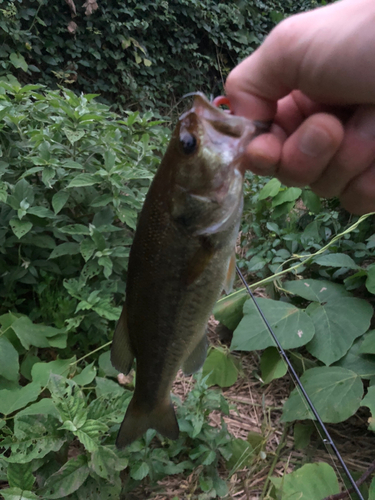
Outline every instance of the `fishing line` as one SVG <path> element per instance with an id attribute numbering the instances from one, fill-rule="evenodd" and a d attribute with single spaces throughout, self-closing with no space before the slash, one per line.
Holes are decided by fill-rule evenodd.
<path id="1" fill-rule="evenodd" d="M 334 443 L 325 425 L 319 415 L 315 407 L 303 386 L 286 353 L 282 347 L 258 303 L 254 295 L 250 289 L 245 279 L 237 265 L 236 266 L 236 271 L 252 300 L 271 335 L 277 347 L 280 354 L 286 363 L 293 378 L 299 389 L 302 393 L 310 409 L 320 426 L 325 436 L 323 441 L 326 446 L 330 445 L 343 469 L 353 488 L 360 500 L 364 500 L 364 499 L 360 491 L 341 455 Z"/>

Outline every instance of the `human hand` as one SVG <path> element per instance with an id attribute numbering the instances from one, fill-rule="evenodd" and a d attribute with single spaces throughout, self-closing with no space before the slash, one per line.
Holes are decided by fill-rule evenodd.
<path id="1" fill-rule="evenodd" d="M 344 208 L 357 215 L 375 210 L 375 32 L 373 27 L 375 20 L 375 2 L 371 0 L 342 0 L 334 4 L 288 18 L 279 24 L 266 39 L 262 46 L 240 64 L 229 74 L 226 84 L 226 93 L 230 100 L 232 112 L 252 119 L 266 121 L 273 120 L 271 132 L 260 136 L 253 140 L 246 150 L 247 168 L 260 175 L 276 175 L 285 185 L 300 186 L 309 185 L 316 194 L 329 198 L 338 195 Z"/>

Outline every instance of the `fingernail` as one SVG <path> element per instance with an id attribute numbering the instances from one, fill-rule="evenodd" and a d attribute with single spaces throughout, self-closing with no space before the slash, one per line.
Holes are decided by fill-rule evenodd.
<path id="1" fill-rule="evenodd" d="M 327 153 L 330 149 L 332 142 L 331 137 L 322 129 L 315 126 L 309 126 L 302 134 L 301 138 L 300 136 L 298 147 L 301 152 L 309 156 L 314 157 L 322 156 Z"/>
<path id="2" fill-rule="evenodd" d="M 351 127 L 355 128 L 359 136 L 365 139 L 370 140 L 375 139 L 375 106 L 369 106 L 358 111 L 355 117 L 352 122 Z"/>

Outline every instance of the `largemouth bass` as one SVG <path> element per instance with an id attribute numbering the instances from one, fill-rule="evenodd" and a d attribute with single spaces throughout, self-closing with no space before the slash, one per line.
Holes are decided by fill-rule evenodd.
<path id="1" fill-rule="evenodd" d="M 192 108 L 182 115 L 149 190 L 139 219 L 129 259 L 125 304 L 114 334 L 111 356 L 113 366 L 124 374 L 128 374 L 136 358 L 136 387 L 116 441 L 117 446 L 122 448 L 141 436 L 150 427 L 171 439 L 178 439 L 179 428 L 170 397 L 171 386 L 180 366 L 185 374 L 192 374 L 203 365 L 207 351 L 206 326 L 213 307 L 225 284 L 229 288 L 235 272 L 234 250 L 243 206 L 242 188 L 243 180 L 240 168 L 242 154 L 249 141 L 263 130 L 248 119 L 231 115 L 214 106 L 202 94 L 196 93 Z"/>

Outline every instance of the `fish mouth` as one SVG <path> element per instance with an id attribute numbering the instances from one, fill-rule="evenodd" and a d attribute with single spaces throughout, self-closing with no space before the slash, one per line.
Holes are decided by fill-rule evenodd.
<path id="1" fill-rule="evenodd" d="M 235 138 L 239 138 L 245 135 L 249 135 L 253 138 L 262 133 L 267 132 L 270 128 L 271 122 L 253 121 L 240 116 L 236 116 L 229 113 L 214 105 L 208 100 L 204 94 L 200 92 L 188 94 L 184 97 L 190 96 L 194 97 L 193 105 L 191 109 L 184 113 L 180 118 L 180 124 L 187 121 L 192 122 L 190 114 L 195 114 L 198 119 L 209 122 L 212 127 L 218 132 L 223 135 Z"/>

